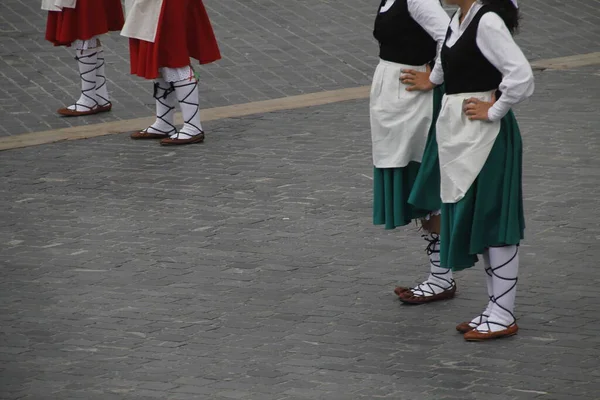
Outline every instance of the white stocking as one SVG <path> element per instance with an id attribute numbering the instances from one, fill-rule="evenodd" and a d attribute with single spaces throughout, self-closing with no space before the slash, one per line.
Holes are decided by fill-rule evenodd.
<path id="1" fill-rule="evenodd" d="M 512 245 L 513 246 L 495 247 L 487 249 L 491 266 L 493 294 L 491 311 L 487 321 L 478 326 L 477 330 L 481 332 L 495 332 L 507 329 L 516 322 L 514 314 L 514 308 L 518 275 L 519 263 L 518 246 Z"/>
<path id="2" fill-rule="evenodd" d="M 430 242 L 427 248 L 427 252 L 429 256 L 430 264 L 430 275 L 426 281 L 411 289 L 411 290 L 415 296 L 428 297 L 441 293 L 449 289 L 454 285 L 453 274 L 451 269 L 443 268 L 440 267 L 440 253 L 439 236 L 435 234 L 423 235 L 423 237 Z"/>
<path id="3" fill-rule="evenodd" d="M 105 74 L 105 62 L 104 53 L 102 47 L 98 47 L 97 50 L 96 80 L 96 100 L 99 106 L 103 107 L 110 104 L 110 99 L 109 94 L 107 88 L 107 80 Z"/>
<path id="4" fill-rule="evenodd" d="M 473 319 L 469 324 L 473 328 L 475 328 L 481 324 L 487 321 L 491 313 L 492 307 L 494 303 L 493 300 L 494 296 L 493 289 L 493 277 L 491 263 L 490 265 L 489 251 L 486 250 L 482 256 L 484 263 L 484 271 L 486 275 L 486 283 L 488 296 L 489 300 L 486 309 L 478 316 Z"/>
<path id="5" fill-rule="evenodd" d="M 184 124 L 181 130 L 170 137 L 174 139 L 188 139 L 203 133 L 200 116 L 199 105 L 198 82 L 194 79 L 191 81 L 187 80 L 173 83 L 180 106 L 184 120 Z"/>
<path id="6" fill-rule="evenodd" d="M 176 101 L 176 96 L 174 92 L 174 88 L 162 78 L 155 79 L 154 88 L 154 95 L 156 106 L 156 119 L 154 123 L 144 131 L 151 133 L 162 134 L 166 137 L 177 132 L 174 122 L 175 107 Z"/>
<path id="7" fill-rule="evenodd" d="M 81 96 L 74 105 L 68 107 L 69 110 L 80 111 L 89 111 L 97 107 L 98 104 L 96 100 L 96 76 L 97 54 L 97 49 L 88 49 L 84 50 L 77 50 L 77 58 L 81 81 Z"/>

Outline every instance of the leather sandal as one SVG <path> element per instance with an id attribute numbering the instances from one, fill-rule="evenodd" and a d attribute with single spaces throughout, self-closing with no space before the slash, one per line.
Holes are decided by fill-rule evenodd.
<path id="1" fill-rule="evenodd" d="M 137 140 L 159 139 L 164 139 L 168 137 L 168 135 L 161 133 L 153 133 L 146 131 L 148 130 L 144 130 L 142 131 L 135 132 L 130 135 L 130 139 Z"/>
<path id="2" fill-rule="evenodd" d="M 204 132 L 201 132 L 195 135 L 188 138 L 182 139 L 170 137 L 162 139 L 159 143 L 163 146 L 168 146 L 185 145 L 204 142 L 205 136 Z"/>
<path id="3" fill-rule="evenodd" d="M 456 290 L 456 283 L 452 281 L 451 287 L 441 292 L 436 294 L 426 295 L 416 295 L 412 289 L 402 294 L 399 298 L 403 303 L 415 305 L 422 304 L 451 299 L 455 296 Z M 432 289 L 431 293 L 435 293 Z"/>
<path id="4" fill-rule="evenodd" d="M 399 297 L 400 297 L 405 293 L 411 290 L 411 288 L 403 287 L 399 286 L 394 289 L 394 293 Z"/>
<path id="5" fill-rule="evenodd" d="M 100 113 L 109 112 L 112 110 L 112 103 L 110 102 L 102 106 L 98 106 L 97 109 L 96 113 Z"/>
<path id="6" fill-rule="evenodd" d="M 516 335 L 519 329 L 516 323 L 511 325 L 500 331 L 493 331 L 489 330 L 484 332 L 481 332 L 476 329 L 472 329 L 472 330 L 464 334 L 464 339 L 467 341 L 482 341 L 501 338 Z"/>
<path id="7" fill-rule="evenodd" d="M 477 327 L 473 327 L 470 325 L 470 321 L 466 321 L 468 322 L 463 322 L 459 324 L 456 326 L 456 330 L 460 333 L 464 334 L 471 331 Z"/>
<path id="8" fill-rule="evenodd" d="M 57 110 L 57 113 L 63 116 L 68 117 L 86 116 L 91 115 L 97 114 L 99 107 L 97 106 L 90 107 L 82 104 L 75 104 L 76 107 L 83 107 L 86 109 L 82 111 L 73 110 L 66 107 L 61 108 Z"/>

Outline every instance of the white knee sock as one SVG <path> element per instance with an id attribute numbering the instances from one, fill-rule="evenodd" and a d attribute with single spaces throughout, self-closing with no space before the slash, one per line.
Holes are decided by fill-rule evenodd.
<path id="1" fill-rule="evenodd" d="M 440 267 L 440 252 L 439 237 L 436 235 L 423 235 L 430 242 L 427 251 L 430 263 L 430 274 L 427 280 L 412 289 L 413 294 L 417 296 L 422 296 L 426 297 L 435 295 L 449 289 L 454 285 L 453 274 L 451 269 L 443 268 Z"/>
<path id="2" fill-rule="evenodd" d="M 154 83 L 154 95 L 156 107 L 156 119 L 154 123 L 144 131 L 151 133 L 160 134 L 169 136 L 177 132 L 177 130 L 174 124 L 174 118 L 176 101 L 176 97 L 174 88 L 162 78 L 157 78 Z"/>
<path id="3" fill-rule="evenodd" d="M 483 323 L 476 328 L 481 332 L 492 331 L 492 332 L 504 330 L 516 322 L 514 315 L 514 305 L 515 301 L 518 276 L 519 263 L 518 246 L 513 245 L 504 247 L 490 248 L 488 251 L 492 275 L 493 298 L 492 300 L 493 304 L 487 322 Z"/>
<path id="4" fill-rule="evenodd" d="M 194 75 L 194 71 L 190 66 L 179 68 L 161 68 L 160 73 L 164 80 L 172 84 L 183 115 L 184 125 L 180 131 L 172 134 L 170 138 L 177 139 L 188 139 L 197 135 L 203 133 L 199 109 L 199 102 L 198 83 Z"/>
<path id="5" fill-rule="evenodd" d="M 194 77 L 192 81 L 188 80 L 173 83 L 180 106 L 184 120 L 184 124 L 181 130 L 170 137 L 180 139 L 187 139 L 203 133 L 200 116 L 199 103 L 198 83 Z"/>
<path id="6" fill-rule="evenodd" d="M 486 275 L 486 283 L 488 296 L 489 300 L 486 309 L 478 316 L 474 318 L 469 324 L 470 326 L 474 328 L 487 321 L 491 313 L 491 310 L 494 303 L 493 300 L 494 296 L 493 289 L 493 281 L 492 268 L 490 262 L 489 253 L 490 252 L 486 250 L 482 256 L 484 263 L 484 271 Z"/>
<path id="7" fill-rule="evenodd" d="M 99 106 L 106 106 L 110 103 L 110 99 L 109 94 L 107 88 L 107 80 L 105 74 L 105 62 L 104 53 L 102 47 L 98 47 L 97 50 L 96 80 L 96 85 L 95 89 L 96 93 L 96 100 Z"/>
<path id="8" fill-rule="evenodd" d="M 77 50 L 77 58 L 81 81 L 81 96 L 74 105 L 68 107 L 68 109 L 78 111 L 88 111 L 98 106 L 96 99 L 96 76 L 97 54 L 97 49 Z"/>

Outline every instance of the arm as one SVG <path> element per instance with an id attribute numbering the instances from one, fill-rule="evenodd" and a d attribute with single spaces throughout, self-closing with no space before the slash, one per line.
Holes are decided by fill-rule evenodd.
<path id="1" fill-rule="evenodd" d="M 477 33 L 477 45 L 482 53 L 488 60 L 495 67 L 502 73 L 503 78 L 498 89 L 503 93 L 488 111 L 487 117 L 491 121 L 497 121 L 501 119 L 507 114 L 511 107 L 523 101 L 532 95 L 534 90 L 534 81 L 532 69 L 526 58 L 512 37 L 501 18 L 496 13 L 488 12 L 480 20 Z"/>
<path id="2" fill-rule="evenodd" d="M 442 7 L 438 0 L 407 0 L 409 13 L 414 20 L 437 42 L 437 49 L 435 65 L 431 73 L 430 78 L 431 82 L 437 85 L 443 83 L 443 73 L 440 54 L 446 35 L 450 20 L 447 14 Z"/>

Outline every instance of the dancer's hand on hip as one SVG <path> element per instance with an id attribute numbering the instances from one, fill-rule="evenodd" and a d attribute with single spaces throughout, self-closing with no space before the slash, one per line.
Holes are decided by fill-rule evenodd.
<path id="1" fill-rule="evenodd" d="M 463 111 L 468 116 L 469 120 L 477 120 L 488 121 L 488 113 L 489 109 L 493 106 L 496 100 L 495 95 L 496 94 L 492 94 L 492 98 L 490 102 L 486 102 L 473 97 L 468 99 L 464 102 Z"/>
<path id="2" fill-rule="evenodd" d="M 429 91 L 435 88 L 435 85 L 429 80 L 431 69 L 427 64 L 425 72 L 420 72 L 415 70 L 409 69 L 405 69 L 401 70 L 400 81 L 407 86 L 406 91 Z"/>

